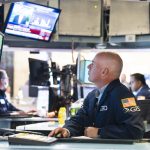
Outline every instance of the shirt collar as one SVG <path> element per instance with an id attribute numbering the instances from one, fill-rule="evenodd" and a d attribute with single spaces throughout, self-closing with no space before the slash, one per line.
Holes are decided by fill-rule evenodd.
<path id="1" fill-rule="evenodd" d="M 98 88 L 99 94 L 96 98 L 100 99 L 104 92 L 104 91 L 108 85 L 107 83 L 106 85 L 99 89 Z"/>
<path id="2" fill-rule="evenodd" d="M 141 87 L 135 92 L 135 96 L 136 95 L 140 92 L 143 87 Z"/>

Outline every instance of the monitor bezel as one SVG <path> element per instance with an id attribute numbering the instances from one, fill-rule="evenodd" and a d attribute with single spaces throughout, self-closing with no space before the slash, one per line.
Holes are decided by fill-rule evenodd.
<path id="1" fill-rule="evenodd" d="M 4 39 L 4 35 L 1 31 L 0 34 L 2 37 L 2 43 L 0 49 L 0 63 L 1 61 L 2 53 L 3 49 Z"/>
<path id="2" fill-rule="evenodd" d="M 21 2 L 11 3 L 7 16 L 5 22 L 3 32 L 4 33 L 8 35 L 10 35 L 23 38 L 28 39 L 30 39 L 34 41 L 49 42 L 50 42 L 51 39 L 53 34 L 56 27 L 56 25 L 58 21 L 61 11 L 61 9 L 53 7 L 40 4 L 32 2 L 27 1 L 23 1 Z M 51 34 L 50 35 L 48 40 L 39 39 L 25 36 L 21 35 L 12 34 L 10 33 L 6 33 L 5 31 L 7 28 L 7 26 L 9 22 L 10 17 L 12 13 L 14 6 L 16 3 L 26 3 L 33 4 L 38 6 L 42 6 L 46 8 L 50 8 L 56 10 L 58 13 L 58 18 L 57 18 L 55 23 L 54 26 L 54 27 Z"/>

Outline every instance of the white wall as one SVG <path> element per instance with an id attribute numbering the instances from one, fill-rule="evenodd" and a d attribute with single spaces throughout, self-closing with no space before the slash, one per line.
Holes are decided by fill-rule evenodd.
<path id="1" fill-rule="evenodd" d="M 111 51 L 115 52 L 119 54 L 123 60 L 123 68 L 122 73 L 125 73 L 127 75 L 127 79 L 129 83 L 130 74 L 135 73 L 150 74 L 150 49 L 135 49 L 137 50 L 131 49 L 120 49 L 122 50 L 118 49 L 114 50 L 113 49 L 111 50 L 92 50 L 88 51 L 88 53 L 85 51 L 83 55 L 86 58 L 84 59 L 89 59 L 91 58 L 92 60 L 93 55 L 99 51 Z"/>
<path id="2" fill-rule="evenodd" d="M 10 51 L 15 50 L 14 61 L 14 96 L 16 96 L 19 88 L 20 87 L 28 80 L 29 71 L 28 58 L 30 57 L 45 60 L 49 60 L 50 58 L 51 57 L 53 61 L 57 62 L 61 69 L 63 65 L 70 64 L 74 64 L 76 60 L 79 50 L 77 50 L 73 52 L 70 50 L 50 50 L 50 51 L 42 49 L 40 53 L 41 54 L 30 54 L 29 51 L 24 51 L 27 49 L 19 48 L 9 48 L 5 49 L 4 47 L 4 50 L 8 50 L 9 49 Z M 122 57 L 124 64 L 123 71 L 121 71 L 127 75 L 127 80 L 129 81 L 130 74 L 138 72 L 141 73 L 146 74 L 150 74 L 150 49 L 141 49 L 135 50 L 131 49 L 117 50 L 101 50 L 92 49 L 88 50 L 84 50 L 80 51 L 81 54 L 84 60 L 85 59 L 92 60 L 96 53 L 102 51 L 112 51 L 116 52 Z"/>

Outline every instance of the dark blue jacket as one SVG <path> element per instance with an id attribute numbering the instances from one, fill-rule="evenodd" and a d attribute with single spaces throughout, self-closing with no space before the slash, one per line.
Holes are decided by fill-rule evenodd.
<path id="1" fill-rule="evenodd" d="M 69 120 L 68 120 L 64 126 L 64 128 L 67 128 L 70 132 L 71 136 L 79 136 L 84 135 L 84 131 L 85 127 L 89 127 L 92 126 L 96 127 L 100 129 L 99 132 L 101 138 L 111 138 L 132 139 L 139 139 L 143 137 L 144 131 L 143 121 L 141 117 L 140 109 L 137 105 L 130 107 L 123 107 L 122 100 L 123 99 L 130 98 L 135 99 L 133 94 L 117 79 L 117 80 L 112 81 L 106 88 L 101 98 L 95 115 L 94 111 L 95 113 L 95 103 L 94 105 L 95 97 L 95 90 L 89 93 L 84 102 L 83 107 L 79 110 L 77 114 Z M 131 104 L 127 102 L 126 105 L 131 105 Z"/>
<path id="2" fill-rule="evenodd" d="M 6 114 L 4 115 L 6 115 L 13 111 L 18 111 L 20 110 L 15 107 L 10 103 L 8 101 L 6 98 L 5 91 L 0 90 L 0 115 Z"/>
<path id="3" fill-rule="evenodd" d="M 145 99 L 150 99 L 150 88 L 146 85 L 145 84 L 137 94 L 136 97 L 141 96 L 145 96 Z"/>

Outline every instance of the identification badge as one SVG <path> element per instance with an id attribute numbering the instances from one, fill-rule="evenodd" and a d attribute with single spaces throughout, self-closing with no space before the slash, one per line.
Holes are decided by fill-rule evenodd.
<path id="1" fill-rule="evenodd" d="M 105 105 L 100 107 L 100 111 L 107 111 L 108 109 L 109 108 Z"/>
<path id="2" fill-rule="evenodd" d="M 5 100 L 4 99 L 0 99 L 0 103 L 3 104 L 5 104 Z"/>

